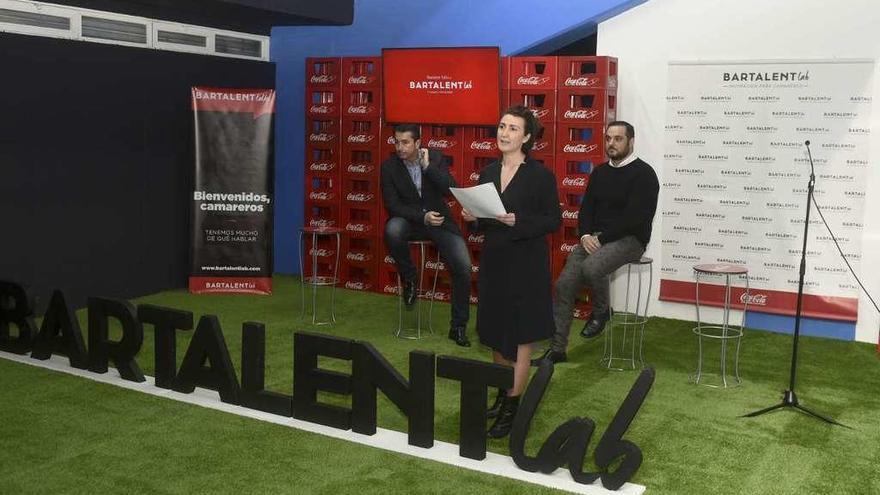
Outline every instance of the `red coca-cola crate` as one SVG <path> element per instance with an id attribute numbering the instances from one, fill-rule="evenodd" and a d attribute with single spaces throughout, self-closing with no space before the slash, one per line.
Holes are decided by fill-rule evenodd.
<path id="1" fill-rule="evenodd" d="M 508 62 L 509 68 L 508 76 L 509 82 L 508 87 L 512 90 L 520 90 L 524 89 L 529 90 L 538 89 L 551 90 L 556 89 L 557 85 L 558 60 L 556 56 L 524 56 L 522 57 L 510 57 Z"/>
<path id="2" fill-rule="evenodd" d="M 333 276 L 333 270 L 336 265 L 337 255 L 339 255 L 336 237 L 332 235 L 324 235 L 314 236 L 315 242 L 313 243 L 313 236 L 309 235 L 302 235 L 303 249 L 303 257 L 302 261 L 303 277 L 310 277 L 314 275 L 324 277 L 329 276 Z"/>
<path id="3" fill-rule="evenodd" d="M 559 186 L 567 188 L 576 188 L 583 191 L 586 187 L 588 183 L 589 176 L 593 169 L 602 164 L 607 159 L 601 155 L 588 156 L 573 154 L 558 154 L 556 158 L 555 172 Z"/>
<path id="4" fill-rule="evenodd" d="M 345 262 L 341 262 L 340 267 L 340 276 L 342 285 L 345 289 L 363 291 L 374 291 L 378 286 L 379 281 L 378 268 L 378 264 L 365 265 L 361 264 L 352 264 Z"/>
<path id="5" fill-rule="evenodd" d="M 487 166 L 498 159 L 495 155 L 490 156 L 480 155 L 465 154 L 463 158 L 462 175 L 462 181 L 459 183 L 464 187 L 468 187 L 476 185 L 479 183 L 479 173 Z"/>
<path id="6" fill-rule="evenodd" d="M 341 59 L 338 57 L 310 57 L 306 59 L 306 84 L 307 88 L 327 87 L 340 87 L 341 81 L 340 82 Z"/>
<path id="7" fill-rule="evenodd" d="M 341 206 L 341 228 L 345 230 L 345 235 L 355 237 L 374 237 L 382 235 L 384 224 L 380 224 L 379 213 L 379 207 L 375 204 L 363 203 L 363 204 L 347 202 Z"/>
<path id="8" fill-rule="evenodd" d="M 317 88 L 307 88 L 306 93 L 306 116 L 310 118 L 323 119 L 338 118 L 341 114 L 341 106 L 343 103 L 341 100 L 341 90 L 337 87 L 319 87 Z"/>
<path id="9" fill-rule="evenodd" d="M 383 123 L 380 136 L 380 162 L 396 154 L 396 144 L 393 130 L 395 125 L 391 124 L 387 124 Z"/>
<path id="10" fill-rule="evenodd" d="M 355 117 L 346 116 L 342 118 L 342 144 L 343 148 L 354 149 L 374 149 L 378 151 L 381 145 L 382 133 L 382 129 L 379 118 Z"/>
<path id="11" fill-rule="evenodd" d="M 524 90 L 511 90 L 509 95 L 508 106 L 518 105 L 522 105 L 530 109 L 539 121 L 545 125 L 557 121 L 557 91 L 554 89 L 528 89 Z"/>
<path id="12" fill-rule="evenodd" d="M 341 167 L 343 177 L 354 177 L 369 178 L 377 180 L 380 176 L 381 157 L 378 149 L 352 149 L 344 146 L 342 154 Z"/>
<path id="13" fill-rule="evenodd" d="M 304 225 L 307 227 L 317 228 L 324 227 L 339 227 L 341 223 L 341 209 L 339 203 L 316 202 L 306 201 L 304 207 Z"/>
<path id="14" fill-rule="evenodd" d="M 465 146 L 465 154 L 484 156 L 499 157 L 499 153 L 497 145 L 497 126 L 466 126 L 463 133 Z"/>
<path id="15" fill-rule="evenodd" d="M 557 98 L 557 110 L 556 117 L 558 122 L 604 124 L 616 120 L 616 92 L 602 89 L 571 89 L 567 90 L 559 90 Z"/>
<path id="16" fill-rule="evenodd" d="M 601 155 L 604 151 L 604 128 L 602 124 L 586 124 L 558 123 L 556 135 L 557 145 L 557 153 L 574 155 L 595 157 Z"/>
<path id="17" fill-rule="evenodd" d="M 439 272 L 436 284 L 433 284 L 433 279 L 430 280 L 431 284 L 430 285 L 426 284 L 423 288 L 425 290 L 423 294 L 425 299 L 432 299 L 436 301 L 449 302 L 451 299 L 452 290 L 451 275 L 447 272 Z M 433 277 L 433 270 L 431 273 L 431 277 Z"/>
<path id="18" fill-rule="evenodd" d="M 577 88 L 594 88 L 615 89 L 617 85 L 618 63 L 617 58 L 604 56 L 572 56 L 572 57 L 558 57 L 558 89 Z"/>
<path id="19" fill-rule="evenodd" d="M 510 89 L 510 57 L 501 57 L 500 63 L 501 71 L 500 77 L 501 77 L 501 86 L 502 91 Z"/>
<path id="20" fill-rule="evenodd" d="M 461 185 L 465 183 L 464 168 L 464 156 L 460 149 L 453 151 L 442 151 L 442 161 L 445 165 L 449 173 L 455 180 L 456 184 Z"/>
<path id="21" fill-rule="evenodd" d="M 369 205 L 377 209 L 380 200 L 379 181 L 378 177 L 361 177 L 346 175 L 341 178 L 342 188 L 342 204 L 355 207 L 363 205 Z"/>
<path id="22" fill-rule="evenodd" d="M 547 165 L 549 157 L 549 168 L 553 168 L 553 162 L 552 157 L 556 154 L 555 141 L 556 135 L 554 123 L 546 123 L 542 133 L 534 140 L 533 146 L 529 154 L 533 158 L 540 156 L 542 161 Z"/>
<path id="23" fill-rule="evenodd" d="M 374 56 L 370 57 L 342 57 L 342 83 L 343 87 L 353 88 L 362 87 L 377 88 L 381 87 L 382 61 L 382 56 Z"/>
<path id="24" fill-rule="evenodd" d="M 465 228 L 462 231 L 464 237 L 469 249 L 481 250 L 485 242 L 485 234 L 482 232 L 474 230 L 470 228 L 470 224 L 466 224 Z"/>
<path id="25" fill-rule="evenodd" d="M 338 149 L 340 141 L 340 120 L 337 118 L 306 118 L 307 144 L 333 149 Z"/>
<path id="26" fill-rule="evenodd" d="M 307 172 L 305 175 L 305 192 L 307 201 L 319 204 L 339 204 L 342 193 L 342 185 L 337 177 L 321 173 L 315 173 Z"/>
<path id="27" fill-rule="evenodd" d="M 378 269 L 378 283 L 376 292 L 392 295 L 395 295 L 399 294 L 400 289 L 396 267 L 394 264 L 383 264 L 380 262 Z"/>
<path id="28" fill-rule="evenodd" d="M 380 257 L 383 253 L 381 252 L 382 246 L 378 237 L 358 237 L 344 236 L 342 246 L 342 252 L 340 258 L 350 265 L 369 266 L 371 267 L 376 266 L 381 262 Z"/>
<path id="29" fill-rule="evenodd" d="M 561 205 L 561 211 L 563 227 L 571 225 L 577 226 L 578 222 L 578 215 L 584 193 L 584 189 L 580 188 L 565 188 L 559 187 L 559 194 Z"/>
<path id="30" fill-rule="evenodd" d="M 440 125 L 422 125 L 421 146 L 425 148 L 437 150 L 447 154 L 462 153 L 465 146 L 464 140 L 464 127 L 460 126 Z"/>
<path id="31" fill-rule="evenodd" d="M 342 115 L 348 117 L 371 118 L 379 118 L 382 112 L 381 89 L 377 88 L 355 88 L 347 87 L 342 89 Z"/>
<path id="32" fill-rule="evenodd" d="M 478 304 L 479 298 L 479 289 L 477 280 L 472 280 L 471 287 L 471 292 L 469 300 L 470 304 L 474 305 Z"/>
<path id="33" fill-rule="evenodd" d="M 542 154 L 533 154 L 529 157 L 548 169 L 555 174 L 555 155 L 549 154 L 548 155 Z"/>
<path id="34" fill-rule="evenodd" d="M 338 147 L 329 147 L 323 144 L 310 144 L 306 146 L 305 159 L 305 169 L 306 173 L 314 173 L 338 176 L 340 172 L 339 153 Z"/>

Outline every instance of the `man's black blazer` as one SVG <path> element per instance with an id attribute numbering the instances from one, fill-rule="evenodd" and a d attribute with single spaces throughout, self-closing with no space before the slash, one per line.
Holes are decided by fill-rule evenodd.
<path id="1" fill-rule="evenodd" d="M 446 218 L 440 227 L 460 234 L 460 229 L 457 223 L 453 221 L 445 197 L 450 194 L 449 187 L 457 187 L 454 178 L 449 174 L 448 165 L 439 151 L 429 149 L 429 164 L 422 172 L 422 192 L 420 196 L 403 161 L 396 155 L 384 161 L 381 166 L 381 186 L 385 209 L 390 217 L 402 217 L 417 224 L 424 225 L 424 216 L 429 211 L 435 211 Z"/>

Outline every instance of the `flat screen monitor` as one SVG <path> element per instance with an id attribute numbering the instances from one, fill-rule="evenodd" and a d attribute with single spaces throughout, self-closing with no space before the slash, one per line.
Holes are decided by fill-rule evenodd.
<path id="1" fill-rule="evenodd" d="M 495 125 L 498 121 L 500 110 L 500 55 L 498 47 L 468 47 L 462 48 L 383 48 L 383 78 L 385 121 L 393 123 L 409 122 L 466 125 Z"/>

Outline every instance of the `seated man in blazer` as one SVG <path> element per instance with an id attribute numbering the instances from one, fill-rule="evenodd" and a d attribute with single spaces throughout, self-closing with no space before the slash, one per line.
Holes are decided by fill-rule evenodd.
<path id="1" fill-rule="evenodd" d="M 450 338 L 460 346 L 471 346 L 466 334 L 469 310 L 471 262 L 468 250 L 459 227 L 452 219 L 444 197 L 450 194 L 449 188 L 456 185 L 441 154 L 434 150 L 420 149 L 420 126 L 413 124 L 399 124 L 394 127 L 396 154 L 381 164 L 381 186 L 385 209 L 390 217 L 385 226 L 384 236 L 386 245 L 397 266 L 403 285 L 402 297 L 407 307 L 412 307 L 417 297 L 417 270 L 411 258 L 408 241 L 430 239 L 438 250 L 441 257 L 450 269 L 452 281 Z"/>

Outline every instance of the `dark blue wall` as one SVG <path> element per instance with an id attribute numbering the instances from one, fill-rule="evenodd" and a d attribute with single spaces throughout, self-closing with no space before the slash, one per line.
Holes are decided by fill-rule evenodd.
<path id="1" fill-rule="evenodd" d="M 411 0 L 403 2 L 388 0 L 355 1 L 355 23 L 344 27 L 273 27 L 271 38 L 271 60 L 277 64 L 275 259 L 275 271 L 281 273 L 300 273 L 297 258 L 297 233 L 303 222 L 304 104 L 304 58 L 311 56 L 360 56 L 379 55 L 383 47 L 472 46 L 500 46 L 502 55 L 547 53 L 594 32 L 597 23 L 647 0 L 547 0 L 539 2 L 516 2 L 493 0 Z"/>

